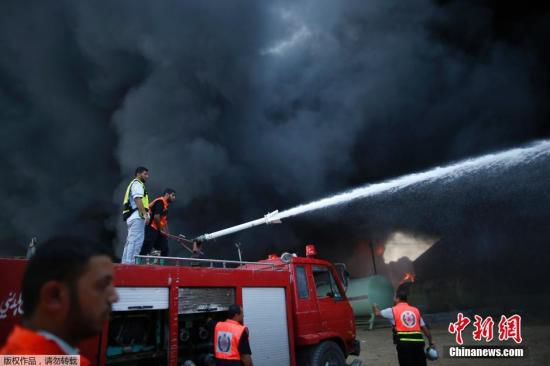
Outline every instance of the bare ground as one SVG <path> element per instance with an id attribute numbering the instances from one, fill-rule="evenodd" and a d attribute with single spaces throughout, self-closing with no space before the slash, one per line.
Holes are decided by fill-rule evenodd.
<path id="1" fill-rule="evenodd" d="M 523 346 L 527 346 L 527 357 L 519 359 L 459 359 L 451 358 L 443 352 L 444 346 L 456 346 L 454 335 L 448 333 L 446 324 L 432 326 L 432 331 L 434 342 L 440 353 L 440 359 L 434 362 L 428 362 L 428 365 L 438 366 L 491 365 L 505 366 L 540 365 L 550 365 L 550 325 L 522 326 Z M 362 349 L 360 358 L 364 365 L 388 366 L 398 365 L 395 347 L 392 342 L 391 328 L 380 328 L 370 331 L 365 327 L 358 327 L 358 338 L 361 342 Z M 484 343 L 471 341 L 471 330 L 463 333 L 465 345 L 481 345 Z M 488 345 L 516 345 L 513 341 L 502 342 L 492 341 Z M 348 362 L 353 359 L 349 357 Z M 495 334 L 497 339 L 499 334 Z"/>

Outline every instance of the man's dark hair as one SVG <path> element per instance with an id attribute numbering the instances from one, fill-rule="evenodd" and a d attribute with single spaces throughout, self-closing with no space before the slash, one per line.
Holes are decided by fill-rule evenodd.
<path id="1" fill-rule="evenodd" d="M 81 238 L 67 237 L 56 237 L 38 246 L 35 253 L 29 261 L 24 274 L 22 284 L 23 315 L 26 319 L 33 314 L 38 304 L 41 289 L 44 284 L 50 281 L 60 281 L 74 287 L 80 276 L 85 272 L 88 262 L 92 257 L 105 255 L 112 258 L 112 250 L 107 246 L 89 242 Z"/>
<path id="2" fill-rule="evenodd" d="M 149 171 L 146 167 L 140 166 L 135 169 L 135 176 L 144 172 L 148 172 Z"/>
<path id="3" fill-rule="evenodd" d="M 173 189 L 171 188 L 166 188 L 163 193 L 163 195 L 175 193 L 177 192 Z"/>
<path id="4" fill-rule="evenodd" d="M 397 298 L 402 301 L 407 301 L 408 297 L 408 292 L 406 292 L 402 290 L 397 290 L 396 295 Z"/>
<path id="5" fill-rule="evenodd" d="M 235 315 L 237 315 L 241 314 L 241 306 L 237 304 L 233 304 L 229 306 L 228 311 L 228 318 L 232 319 Z"/>
<path id="6" fill-rule="evenodd" d="M 397 288 L 396 292 L 396 296 L 399 300 L 403 301 L 407 301 L 409 295 L 410 289 L 412 285 L 412 282 L 404 282 Z"/>

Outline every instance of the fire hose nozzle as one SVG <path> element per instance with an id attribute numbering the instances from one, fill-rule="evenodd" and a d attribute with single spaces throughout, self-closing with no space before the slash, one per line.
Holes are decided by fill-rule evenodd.
<path id="1" fill-rule="evenodd" d="M 209 240 L 208 235 L 209 234 L 205 234 L 201 235 L 193 239 L 193 241 L 195 241 L 201 243 L 206 241 Z"/>
<path id="2" fill-rule="evenodd" d="M 280 211 L 276 210 L 272 212 L 267 214 L 264 217 L 266 225 L 267 224 L 278 224 L 282 223 L 281 219 L 278 216 L 279 212 Z"/>
<path id="3" fill-rule="evenodd" d="M 278 210 L 268 213 L 264 217 L 222 230 L 212 233 L 204 234 L 194 239 L 199 242 L 211 240 L 219 237 L 227 235 L 250 228 L 260 225 L 269 224 L 277 224 L 281 223 L 280 215 Z"/>

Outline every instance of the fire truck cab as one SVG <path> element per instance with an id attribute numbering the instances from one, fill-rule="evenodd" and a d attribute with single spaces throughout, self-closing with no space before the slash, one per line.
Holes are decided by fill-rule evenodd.
<path id="1" fill-rule="evenodd" d="M 354 317 L 338 272 L 332 264 L 323 260 L 286 253 L 280 256 L 271 255 L 266 260 L 252 262 L 145 256 L 136 256 L 136 265 L 115 265 L 115 283 L 120 299 L 113 307 L 112 317 L 100 335 L 83 343 L 80 347 L 81 353 L 95 365 L 148 366 L 213 365 L 214 340 L 213 336 L 215 324 L 226 319 L 229 305 L 236 303 L 243 305 L 245 325 L 249 328 L 252 357 L 255 365 L 281 366 L 286 365 L 314 366 L 325 365 L 346 365 L 346 356 L 359 354 Z M 0 289 L 0 344 L 4 343 L 8 334 L 22 316 L 20 284 L 27 260 L 0 259 L 0 278 L 5 279 Z"/>
<path id="2" fill-rule="evenodd" d="M 354 317 L 351 306 L 347 300 L 342 279 L 332 264 L 324 260 L 313 258 L 313 254 L 307 257 L 300 257 L 286 253 L 280 257 L 270 256 L 267 260 L 273 263 L 288 265 L 294 321 L 294 328 L 298 365 L 323 365 L 327 364 L 338 365 L 349 355 L 359 355 L 360 349 L 359 342 L 355 339 L 356 333 Z"/>

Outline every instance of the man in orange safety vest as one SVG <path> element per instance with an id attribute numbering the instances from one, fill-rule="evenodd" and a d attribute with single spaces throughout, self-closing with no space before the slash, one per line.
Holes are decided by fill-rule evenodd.
<path id="1" fill-rule="evenodd" d="M 398 356 L 399 366 L 426 366 L 426 356 L 424 350 L 424 340 L 423 333 L 428 339 L 431 348 L 433 345 L 431 333 L 427 327 L 417 308 L 408 304 L 407 300 L 410 287 L 413 282 L 405 282 L 398 287 L 394 300 L 395 304 L 393 307 L 381 310 L 373 303 L 373 313 L 378 316 L 381 316 L 391 321 L 393 327 L 394 341 Z"/>
<path id="2" fill-rule="evenodd" d="M 242 306 L 235 304 L 229 307 L 227 320 L 216 324 L 214 335 L 214 346 L 216 362 L 216 366 L 253 366 L 251 355 L 252 354 L 249 343 L 249 339 L 248 328 L 243 325 L 244 316 Z"/>
<path id="3" fill-rule="evenodd" d="M 145 231 L 145 238 L 139 255 L 149 255 L 153 248 L 161 251 L 161 256 L 168 256 L 169 251 L 168 246 L 168 242 L 166 234 L 169 234 L 168 219 L 168 210 L 171 203 L 175 201 L 176 197 L 176 191 L 170 188 L 165 188 L 163 195 L 153 200 L 149 205 L 151 217 L 150 225 L 146 226 Z"/>

